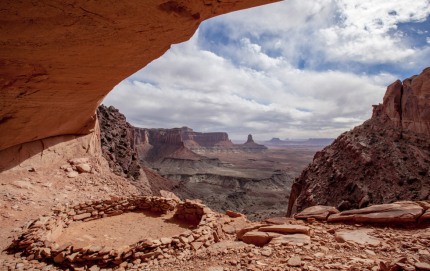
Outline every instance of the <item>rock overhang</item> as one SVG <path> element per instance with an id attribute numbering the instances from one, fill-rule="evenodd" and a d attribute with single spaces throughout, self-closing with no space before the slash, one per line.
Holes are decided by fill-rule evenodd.
<path id="1" fill-rule="evenodd" d="M 279 0 L 216 0 L 193 1 L 189 0 L 168 1 L 162 0 L 146 2 L 138 1 L 112 2 L 108 5 L 101 5 L 96 2 L 80 1 L 46 2 L 0 2 L 0 11 L 3 26 L 0 31 L 0 151 L 24 143 L 60 135 L 81 135 L 91 133 L 96 125 L 95 111 L 97 107 L 110 90 L 123 79 L 157 58 L 170 48 L 171 44 L 182 42 L 189 39 L 203 20 L 229 12 L 275 2 Z"/>

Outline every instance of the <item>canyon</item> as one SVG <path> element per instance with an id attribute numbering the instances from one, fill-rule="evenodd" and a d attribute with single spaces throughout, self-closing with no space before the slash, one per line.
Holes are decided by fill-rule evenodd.
<path id="1" fill-rule="evenodd" d="M 160 270 L 206 270 L 211 271 L 256 270 L 430 270 L 429 202 L 430 156 L 430 68 L 423 69 L 423 73 L 389 85 L 382 104 L 374 106 L 372 119 L 338 137 L 331 145 L 316 153 L 311 164 L 302 172 L 296 169 L 312 160 L 314 149 L 304 153 L 301 147 L 288 148 L 292 159 L 279 149 L 267 150 L 250 136 L 243 144 L 233 144 L 225 133 L 202 134 L 183 127 L 172 130 L 133 128 L 115 108 L 97 108 L 107 93 L 120 81 L 164 53 L 172 44 L 189 39 L 202 20 L 224 13 L 273 2 L 272 0 L 136 1 L 101 3 L 77 0 L 78 1 L 0 2 L 1 25 L 0 30 L 0 237 L 0 269 L 5 270 Z M 148 214 L 155 222 L 150 227 L 165 237 L 154 234 L 136 243 L 114 248 L 102 247 L 84 231 L 76 234 L 93 242 L 85 247 L 76 244 L 57 245 L 63 230 L 72 230 L 84 225 L 100 230 L 98 237 L 106 234 L 99 225 L 108 226 L 106 221 L 120 221 L 118 228 L 109 228 L 112 235 L 141 210 L 152 211 Z M 175 211 L 171 215 L 197 222 L 180 229 L 172 233 L 166 225 L 172 221 L 158 214 Z M 221 214 L 205 206 L 198 197 L 220 211 L 237 208 Z M 194 201 L 178 199 L 171 191 L 183 198 L 198 198 Z"/>
<path id="2" fill-rule="evenodd" d="M 262 219 L 272 216 L 281 216 L 285 214 L 292 181 L 311 160 L 314 153 L 322 148 L 321 146 L 293 147 L 272 150 L 255 142 L 250 134 L 243 144 L 234 144 L 229 138 L 228 134 L 224 132 L 200 133 L 187 127 L 168 129 L 151 129 L 134 127 L 127 122 L 125 116 L 112 106 L 108 107 L 101 105 L 98 110 L 98 116 L 101 128 L 101 139 L 103 155 L 108 162 L 113 172 L 120 176 L 127 177 L 145 193 L 159 194 L 159 190 L 170 190 L 183 199 L 200 199 L 212 209 L 221 212 L 229 210 L 246 214 L 248 219 L 255 220 Z"/>

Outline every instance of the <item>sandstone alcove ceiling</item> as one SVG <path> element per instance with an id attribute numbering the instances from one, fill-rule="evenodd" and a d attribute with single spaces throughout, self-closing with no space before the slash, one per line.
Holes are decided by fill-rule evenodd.
<path id="1" fill-rule="evenodd" d="M 1 24 L 0 31 L 1 48 L 0 53 L 0 150 L 24 143 L 60 135 L 83 135 L 93 131 L 96 123 L 95 112 L 96 108 L 108 92 L 123 79 L 161 55 L 173 44 L 188 40 L 203 20 L 224 13 L 274 2 L 276 0 L 244 0 L 164 1 L 158 0 L 149 2 L 133 1 L 122 2 L 112 1 L 101 3 L 94 1 L 61 1 L 27 2 L 3 1 L 0 5 Z"/>

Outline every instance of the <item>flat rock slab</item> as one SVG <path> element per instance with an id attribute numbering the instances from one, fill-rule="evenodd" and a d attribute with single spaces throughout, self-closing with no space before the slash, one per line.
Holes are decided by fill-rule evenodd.
<path id="1" fill-rule="evenodd" d="M 430 210 L 428 210 L 420 217 L 419 222 L 426 222 L 430 223 Z"/>
<path id="2" fill-rule="evenodd" d="M 352 242 L 363 245 L 367 245 L 376 246 L 380 245 L 381 241 L 380 239 L 374 237 L 369 235 L 369 233 L 373 232 L 373 230 L 367 229 L 361 229 L 363 230 L 339 231 L 335 233 L 335 237 L 336 241 L 343 243 L 344 242 Z"/>
<path id="3" fill-rule="evenodd" d="M 411 223 L 416 222 L 419 217 L 423 214 L 423 208 L 419 205 L 413 202 L 409 201 L 404 201 L 388 204 L 375 205 L 361 209 L 357 209 L 345 211 L 337 214 L 333 214 L 328 217 L 328 222 L 343 222 L 366 223 Z"/>
<path id="4" fill-rule="evenodd" d="M 284 225 L 280 225 L 264 226 L 259 228 L 258 231 L 265 232 L 272 232 L 284 234 L 292 234 L 301 233 L 309 235 L 309 227 L 301 225 L 283 224 Z"/>
<path id="5" fill-rule="evenodd" d="M 273 217 L 263 220 L 266 222 L 270 224 L 274 224 L 278 225 L 282 224 L 286 224 L 290 222 L 294 223 L 295 220 L 293 218 L 285 217 Z"/>
<path id="6" fill-rule="evenodd" d="M 297 219 L 303 219 L 314 218 L 318 220 L 322 220 L 325 221 L 329 215 L 339 213 L 339 212 L 335 207 L 329 206 L 317 205 L 305 209 L 301 212 L 293 216 Z"/>
<path id="7" fill-rule="evenodd" d="M 248 244 L 253 244 L 257 246 L 263 246 L 270 242 L 272 238 L 268 233 L 262 232 L 258 232 L 253 231 L 245 233 L 242 237 L 242 241 Z"/>
<path id="8" fill-rule="evenodd" d="M 302 244 L 300 245 L 310 244 L 311 242 L 311 240 L 309 236 L 304 234 L 291 234 L 289 235 L 283 235 L 273 238 L 270 242 L 270 244 L 281 244 L 283 245 L 288 244 L 293 245 L 297 245 Z"/>
<path id="9" fill-rule="evenodd" d="M 430 264 L 421 262 L 417 262 L 415 265 L 416 269 L 420 271 L 430 271 Z"/>
<path id="10" fill-rule="evenodd" d="M 424 210 L 430 210 L 430 200 L 425 200 L 427 201 L 417 201 L 416 203 L 422 207 L 423 207 Z"/>
<path id="11" fill-rule="evenodd" d="M 237 232 L 237 238 L 238 240 L 242 240 L 243 236 L 248 232 L 253 231 L 260 228 L 260 227 L 267 226 L 267 224 L 258 223 L 254 223 L 250 225 L 244 228 L 243 228 Z"/>
<path id="12" fill-rule="evenodd" d="M 227 210 L 226 213 L 226 215 L 232 218 L 245 217 L 245 215 L 238 212 L 230 211 L 232 210 Z"/>

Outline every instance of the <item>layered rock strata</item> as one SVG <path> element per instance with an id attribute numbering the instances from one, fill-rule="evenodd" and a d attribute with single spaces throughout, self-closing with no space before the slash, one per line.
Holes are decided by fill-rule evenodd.
<path id="1" fill-rule="evenodd" d="M 242 151 L 249 152 L 259 152 L 268 149 L 264 146 L 254 142 L 251 134 L 247 142 L 243 144 L 234 144 L 229 138 L 228 134 L 224 132 L 212 132 L 208 133 L 196 132 L 186 126 L 181 128 L 163 129 L 157 129 L 135 128 L 135 141 L 140 157 L 144 160 L 154 161 L 166 158 L 174 158 L 196 160 L 208 160 L 203 155 L 207 152 L 238 152 Z"/>
<path id="2" fill-rule="evenodd" d="M 293 183 L 289 203 L 289 216 L 312 205 L 326 205 L 335 206 L 342 210 L 364 207 L 370 204 L 388 203 L 400 200 L 424 200 L 430 198 L 430 134 L 428 129 L 429 125 L 430 91 L 430 68 L 426 68 L 420 75 L 412 77 L 401 82 L 397 81 L 388 87 L 383 103 L 374 107 L 373 115 L 371 119 L 349 131 L 342 134 L 332 144 L 316 154 L 313 161 Z"/>

